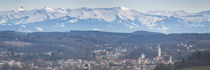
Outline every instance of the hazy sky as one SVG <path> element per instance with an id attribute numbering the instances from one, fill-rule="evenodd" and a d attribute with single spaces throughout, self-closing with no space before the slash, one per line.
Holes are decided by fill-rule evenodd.
<path id="1" fill-rule="evenodd" d="M 0 11 L 9 10 L 15 9 L 21 7 L 19 6 L 23 6 L 25 9 L 42 8 L 43 8 L 47 6 L 49 7 L 56 8 L 70 8 L 72 9 L 82 7 L 97 8 L 101 7 L 105 8 L 122 6 L 142 12 L 149 10 L 167 10 L 171 11 L 176 10 L 183 10 L 192 12 L 196 12 L 206 10 L 210 10 L 210 0 L 0 0 Z"/>

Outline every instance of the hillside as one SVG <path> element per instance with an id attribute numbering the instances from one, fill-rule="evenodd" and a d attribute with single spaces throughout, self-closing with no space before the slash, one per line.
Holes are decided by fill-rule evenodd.
<path id="1" fill-rule="evenodd" d="M 179 61 L 172 65 L 168 64 L 170 65 L 161 65 L 163 64 L 158 65 L 156 69 L 154 70 L 208 70 L 210 69 L 209 64 L 210 66 L 210 50 L 206 50 L 204 51 L 198 51 L 191 54 L 186 57 L 181 61 Z"/>
<path id="2" fill-rule="evenodd" d="M 20 57 L 19 56 L 15 57 L 15 58 L 27 59 L 28 60 L 35 58 L 42 58 L 48 60 L 53 60 L 66 58 L 85 59 L 91 59 L 93 55 L 91 51 L 98 49 L 105 49 L 109 47 L 118 47 L 123 48 L 129 50 L 123 58 L 137 59 L 140 55 L 141 53 L 145 53 L 148 57 L 153 57 L 157 56 L 157 44 L 160 44 L 164 55 L 173 55 L 175 59 L 179 59 L 186 55 L 191 53 L 194 51 L 198 50 L 209 49 L 210 34 L 204 33 L 206 34 L 167 34 L 148 32 L 141 31 L 132 33 L 113 33 L 109 32 L 91 31 L 81 31 L 59 32 L 41 32 L 29 33 L 25 33 L 10 31 L 1 31 L 0 34 L 0 46 L 1 50 L 6 50 L 14 53 L 10 55 L 12 55 L 16 52 L 22 52 L 27 53 Z M 47 52 L 52 52 L 53 56 L 49 57 L 43 54 Z M 14 58 L 14 57 L 3 57 L 0 59 Z"/>

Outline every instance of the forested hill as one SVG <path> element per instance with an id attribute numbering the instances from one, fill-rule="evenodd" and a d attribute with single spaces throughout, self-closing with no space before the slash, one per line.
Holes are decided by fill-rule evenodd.
<path id="1" fill-rule="evenodd" d="M 206 66 L 210 66 L 210 50 L 206 50 L 204 51 L 198 51 L 191 54 L 186 57 L 181 61 L 177 62 L 173 65 L 168 64 L 170 65 L 159 64 L 155 70 L 183 70 L 181 69 L 186 70 L 184 69 L 188 70 L 190 69 L 197 70 L 202 70 L 204 66 L 205 68 L 205 70 L 206 70 L 210 69 L 210 67 L 206 67 Z"/>
<path id="2" fill-rule="evenodd" d="M 135 59 L 139 57 L 141 53 L 145 53 L 147 58 L 148 57 L 153 57 L 157 56 L 157 44 L 160 44 L 161 47 L 163 52 L 163 55 L 171 55 L 176 59 L 181 58 L 186 55 L 193 52 L 198 50 L 209 49 L 210 43 L 210 35 L 209 33 L 197 34 L 192 33 L 182 34 L 166 34 L 150 32 L 143 31 L 139 31 L 131 33 L 113 33 L 109 32 L 93 31 L 81 31 L 59 32 L 43 32 L 25 33 L 10 31 L 1 31 L 0 34 L 0 49 L 3 50 L 14 52 L 25 52 L 24 56 L 18 56 L 14 58 L 22 58 L 26 60 L 28 60 L 36 58 L 42 58 L 48 60 L 52 60 L 69 58 L 78 59 L 78 58 L 83 59 L 91 59 L 93 55 L 91 51 L 98 49 L 104 49 L 107 47 L 119 47 L 127 49 L 128 51 L 124 57 L 124 58 L 128 58 Z M 42 54 L 47 52 L 52 52 L 53 55 L 51 57 L 45 56 Z M 15 57 L 11 57 L 7 56 L 9 57 L 2 57 L 1 59 L 13 58 Z M 26 58 L 23 57 L 28 57 Z"/>

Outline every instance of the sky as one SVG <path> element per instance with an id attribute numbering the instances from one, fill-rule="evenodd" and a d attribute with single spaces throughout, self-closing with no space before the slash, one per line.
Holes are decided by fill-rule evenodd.
<path id="1" fill-rule="evenodd" d="M 203 11 L 210 10 L 210 0 L 0 0 L 0 11 L 3 11 L 16 9 L 22 6 L 26 9 L 32 9 L 36 8 L 37 9 L 47 7 L 56 8 L 73 9 L 82 7 L 95 8 L 106 8 L 123 6 L 131 9 L 136 10 L 140 12 L 143 12 L 151 10 L 156 10 L 154 11 L 161 10 L 173 11 L 178 10 L 184 10 L 190 12 L 198 12 Z"/>

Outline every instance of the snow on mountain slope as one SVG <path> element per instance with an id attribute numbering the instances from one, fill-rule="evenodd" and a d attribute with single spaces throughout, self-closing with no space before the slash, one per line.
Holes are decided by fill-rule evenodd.
<path id="1" fill-rule="evenodd" d="M 39 31 L 56 31 L 79 30 L 89 30 L 97 28 L 103 31 L 128 32 L 140 30 L 143 30 L 159 32 L 170 33 L 174 33 L 193 32 L 197 33 L 204 32 L 210 32 L 209 26 L 210 20 L 210 11 L 206 11 L 197 13 L 190 13 L 183 11 L 152 11 L 145 13 L 138 12 L 134 10 L 124 7 L 102 8 L 87 8 L 67 9 L 58 8 L 56 9 L 47 7 L 40 9 L 25 10 L 23 7 L 14 10 L 8 11 L 1 11 L 0 14 L 0 30 L 9 30 L 26 31 L 30 31 L 34 32 Z"/>
<path id="2" fill-rule="evenodd" d="M 210 13 L 207 12 L 209 11 L 204 12 L 194 13 L 189 13 L 185 11 L 166 11 L 160 10 L 162 11 L 149 11 L 145 13 L 151 15 L 165 16 L 169 17 L 173 17 L 177 18 L 182 19 L 186 22 L 199 22 L 208 21 L 209 16 L 210 18 Z"/>
<path id="3" fill-rule="evenodd" d="M 87 8 L 80 8 L 72 10 L 69 12 L 69 16 L 71 17 L 75 17 L 81 19 L 89 19 L 91 18 L 96 19 L 100 19 L 104 20 L 108 22 L 111 22 L 115 20 L 117 15 L 118 17 L 119 15 L 120 19 L 125 20 L 133 20 L 133 21 L 135 20 L 135 16 L 139 15 L 139 13 L 132 10 L 127 9 L 129 8 L 121 7 L 115 7 L 113 8 L 97 8 L 93 9 Z"/>
<path id="4" fill-rule="evenodd" d="M 167 11 L 163 10 L 155 11 L 149 10 L 151 11 L 148 11 L 144 14 L 154 15 L 165 16 L 169 17 L 174 16 L 184 16 L 192 14 L 185 11 Z"/>
<path id="5" fill-rule="evenodd" d="M 17 9 L 16 8 L 15 12 L 21 12 L 25 10 L 23 7 L 21 7 Z"/>

